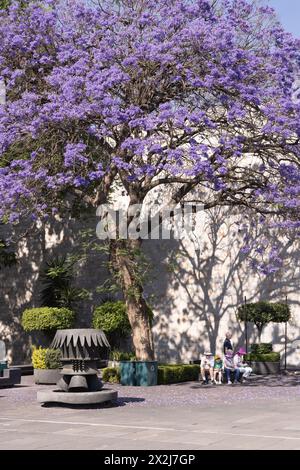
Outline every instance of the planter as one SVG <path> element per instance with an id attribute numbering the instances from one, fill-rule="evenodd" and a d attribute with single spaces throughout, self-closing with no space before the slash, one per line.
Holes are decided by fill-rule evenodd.
<path id="1" fill-rule="evenodd" d="M 252 361 L 251 364 L 252 369 L 254 374 L 262 375 L 266 375 L 270 374 L 275 375 L 280 373 L 280 362 L 268 362 Z"/>
<path id="2" fill-rule="evenodd" d="M 61 378 L 60 369 L 34 369 L 34 375 L 35 383 L 38 384 L 44 384 L 55 385 L 59 380 Z"/>
<path id="3" fill-rule="evenodd" d="M 120 369 L 121 383 L 122 385 L 137 386 L 153 386 L 157 385 L 158 365 L 157 361 L 120 361 Z"/>

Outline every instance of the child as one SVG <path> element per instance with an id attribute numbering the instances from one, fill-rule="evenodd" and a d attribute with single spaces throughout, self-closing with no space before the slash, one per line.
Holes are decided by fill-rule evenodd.
<path id="1" fill-rule="evenodd" d="M 203 383 L 208 384 L 208 380 L 206 374 L 208 374 L 209 372 L 211 382 L 213 383 L 214 377 L 213 373 L 214 363 L 214 358 L 211 352 L 209 351 L 208 351 L 204 353 L 204 357 L 202 357 L 200 366 L 201 370 L 201 374 L 203 382 Z"/>
<path id="2" fill-rule="evenodd" d="M 214 361 L 214 383 L 217 384 L 221 384 L 222 382 L 222 381 L 223 361 L 219 355 L 216 355 Z M 218 377 L 218 382 L 217 380 Z"/>
<path id="3" fill-rule="evenodd" d="M 240 372 L 238 367 L 234 364 L 233 357 L 233 351 L 228 349 L 225 355 L 224 365 L 224 369 L 226 374 L 228 384 L 232 384 L 231 379 L 231 372 L 234 372 L 234 383 L 237 383 L 239 378 Z"/>

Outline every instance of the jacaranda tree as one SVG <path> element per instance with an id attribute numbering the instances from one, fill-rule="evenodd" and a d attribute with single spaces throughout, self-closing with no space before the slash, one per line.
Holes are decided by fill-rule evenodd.
<path id="1" fill-rule="evenodd" d="M 200 200 L 207 208 L 223 205 L 244 208 L 262 216 L 261 221 L 292 228 L 299 226 L 299 140 L 300 132 L 299 109 L 295 93 L 299 61 L 299 42 L 283 30 L 269 8 L 248 0 L 71 0 L 45 0 L 20 7 L 18 2 L 0 13 L 0 77 L 6 88 L 6 104 L 0 106 L 0 182 L 1 200 L 0 217 L 4 223 L 16 223 L 23 218 L 45 217 L 64 209 L 66 199 L 79 198 L 96 207 L 105 201 L 115 180 L 121 182 L 129 197 L 130 205 L 141 203 L 153 188 L 167 185 L 172 188 L 169 204 L 177 204 L 197 189 Z M 113 246 L 113 260 L 121 282 L 138 359 L 153 358 L 150 323 L 142 284 L 133 270 L 142 240 L 115 240 Z"/>

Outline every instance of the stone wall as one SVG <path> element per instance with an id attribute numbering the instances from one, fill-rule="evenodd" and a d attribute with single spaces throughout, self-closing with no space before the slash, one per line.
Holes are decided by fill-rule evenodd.
<path id="1" fill-rule="evenodd" d="M 197 358 L 208 347 L 214 352 L 220 352 L 225 333 L 230 328 L 233 333 L 233 342 L 235 346 L 245 345 L 244 325 L 237 321 L 236 310 L 246 296 L 248 301 L 267 300 L 284 300 L 287 294 L 292 310 L 292 318 L 288 325 L 288 343 L 287 362 L 289 367 L 300 367 L 300 351 L 293 348 L 293 341 L 300 339 L 300 252 L 298 243 L 281 242 L 282 255 L 286 261 L 284 269 L 270 277 L 253 273 L 245 256 L 240 251 L 240 243 L 233 218 L 223 210 L 215 210 L 207 214 L 201 237 L 200 248 L 192 242 L 169 240 L 145 240 L 144 245 L 145 252 L 151 260 L 153 282 L 146 286 L 146 293 L 151 300 L 155 315 L 153 330 L 157 359 L 163 362 L 186 362 Z M 24 334 L 20 325 L 20 315 L 25 308 L 39 306 L 39 269 L 50 255 L 71 252 L 78 246 L 80 229 L 89 227 L 94 231 L 97 220 L 90 218 L 80 220 L 56 221 L 28 234 L 26 238 L 20 241 L 18 251 L 19 258 L 16 266 L 0 269 L 0 337 L 5 340 L 12 364 L 29 362 L 31 343 L 44 342 L 41 336 Z M 77 326 L 90 326 L 91 314 L 101 295 L 94 291 L 107 277 L 108 273 L 103 266 L 103 255 L 91 253 L 86 261 L 78 267 L 77 285 L 92 291 L 91 299 L 84 302 L 78 307 Z M 284 352 L 284 324 L 271 324 L 264 330 L 262 338 L 264 342 L 273 341 L 275 351 Z M 249 343 L 258 340 L 255 328 L 249 324 Z"/>

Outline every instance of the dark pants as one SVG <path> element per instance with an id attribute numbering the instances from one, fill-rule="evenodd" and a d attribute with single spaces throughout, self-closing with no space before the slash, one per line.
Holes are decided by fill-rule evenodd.
<path id="1" fill-rule="evenodd" d="M 233 372 L 231 369 L 225 368 L 226 378 L 227 378 L 227 382 L 231 381 L 231 373 L 235 374 L 234 375 L 234 381 L 238 381 L 240 374 L 240 373 L 239 369 L 235 369 Z"/>

